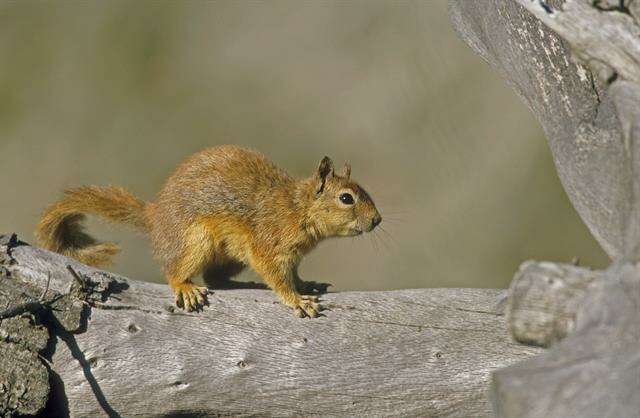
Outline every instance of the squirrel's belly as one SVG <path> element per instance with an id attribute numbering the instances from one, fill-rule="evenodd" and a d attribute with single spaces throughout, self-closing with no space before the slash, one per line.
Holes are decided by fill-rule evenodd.
<path id="1" fill-rule="evenodd" d="M 230 258 L 242 262 L 248 262 L 252 234 L 250 229 L 243 220 L 235 216 L 221 214 L 204 217 L 193 225 L 198 225 L 198 229 L 205 233 L 211 242 L 214 259 L 217 254 L 219 257 Z"/>

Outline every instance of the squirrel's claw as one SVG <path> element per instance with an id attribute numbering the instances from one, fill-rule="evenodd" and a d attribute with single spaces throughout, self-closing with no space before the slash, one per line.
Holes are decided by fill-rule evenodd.
<path id="1" fill-rule="evenodd" d="M 175 288 L 175 301 L 177 306 L 189 312 L 202 310 L 204 306 L 208 305 L 207 295 L 209 290 L 205 287 L 197 286 L 192 283 L 182 283 Z"/>
<path id="2" fill-rule="evenodd" d="M 302 296 L 294 308 L 294 315 L 300 318 L 308 317 L 311 318 L 315 318 L 321 315 L 320 312 L 324 309 L 321 305 L 317 303 L 318 298 L 314 296 Z"/>

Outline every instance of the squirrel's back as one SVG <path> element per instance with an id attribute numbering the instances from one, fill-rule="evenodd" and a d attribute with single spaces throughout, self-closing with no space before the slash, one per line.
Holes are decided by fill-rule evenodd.
<path id="1" fill-rule="evenodd" d="M 257 151 L 232 145 L 223 145 L 206 149 L 191 156 L 181 163 L 168 179 L 157 197 L 157 204 L 161 206 L 176 206 L 194 217 L 216 212 L 228 212 L 239 216 L 254 211 L 263 202 L 273 197 L 274 191 L 290 188 L 294 181 L 287 173 Z"/>

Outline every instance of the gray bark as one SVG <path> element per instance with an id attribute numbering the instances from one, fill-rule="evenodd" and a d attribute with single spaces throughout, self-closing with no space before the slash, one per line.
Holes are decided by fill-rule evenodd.
<path id="1" fill-rule="evenodd" d="M 625 262 L 616 263 L 604 272 L 565 264 L 526 262 L 522 266 L 511 284 L 507 309 L 508 327 L 515 340 L 525 343 L 547 346 L 563 340 L 546 353 L 529 360 L 495 372 L 492 385 L 495 412 L 497 416 L 512 417 L 635 417 L 640 409 L 640 306 L 640 266 Z"/>
<path id="2" fill-rule="evenodd" d="M 481 0 L 477 1 L 453 0 L 449 2 L 451 19 L 460 36 L 510 84 L 536 117 L 544 129 L 560 179 L 572 203 L 602 247 L 613 257 L 622 254 L 625 218 L 622 214 L 628 209 L 620 205 L 626 200 L 627 184 L 629 179 L 619 127 L 610 97 L 587 67 L 571 58 L 569 44 L 542 23 L 514 0 Z M 600 28 L 594 21 L 594 28 Z"/>
<path id="3" fill-rule="evenodd" d="M 564 338 L 575 330 L 577 314 L 594 280 L 602 276 L 602 272 L 580 267 L 573 265 L 531 261 L 523 263 L 513 280 L 509 290 L 507 310 L 507 321 L 509 332 L 516 341 L 527 344 L 548 347 Z"/>
<path id="4" fill-rule="evenodd" d="M 640 272 L 636 264 L 640 257 L 640 167 L 640 90 L 639 86 L 640 40 L 636 2 L 592 2 L 572 0 L 550 4 L 529 0 L 506 1 L 498 0 L 471 1 L 450 0 L 451 18 L 461 37 L 511 84 L 541 123 L 547 136 L 560 178 L 572 202 L 593 234 L 607 252 L 617 261 L 606 271 L 590 273 L 580 270 L 560 274 L 534 265 L 525 268 L 511 288 L 514 299 L 510 303 L 510 330 L 520 341 L 553 346 L 547 352 L 524 362 L 495 372 L 492 381 L 492 394 L 496 415 L 513 417 L 637 417 L 640 407 Z M 545 281 L 556 274 L 553 285 Z M 535 301 L 526 300 L 530 296 L 539 296 Z"/>
<path id="5" fill-rule="evenodd" d="M 562 10 L 556 10 L 543 6 L 539 0 L 515 0 L 547 27 L 559 34 L 572 48 L 578 58 L 592 68 L 604 72 L 598 74 L 603 80 L 607 80 L 615 73 L 622 79 L 636 83 L 640 83 L 640 27 L 631 15 L 620 9 L 619 5 L 633 3 L 628 0 L 606 5 L 599 5 L 597 1 L 567 0 L 562 6 Z"/>
<path id="6" fill-rule="evenodd" d="M 0 251 L 0 416 L 5 416 L 35 414 L 43 408 L 48 398 L 49 391 L 48 374 L 44 364 L 39 360 L 38 355 L 47 346 L 48 334 L 44 327 L 34 323 L 27 316 L 13 316 L 21 310 L 10 309 L 10 306 L 25 306 L 32 307 L 34 289 L 24 283 L 12 280 L 9 271 L 5 266 L 11 262 L 11 258 L 7 251 Z M 0 235 L 0 246 L 9 244 L 9 239 L 4 239 Z"/>
<path id="7" fill-rule="evenodd" d="M 167 286 L 136 281 L 82 265 L 62 256 L 25 245 L 10 250 L 14 263 L 5 265 L 13 280 L 18 280 L 41 291 L 49 276 L 51 292 L 66 294 L 75 280 L 65 266 L 70 264 L 88 283 L 86 323 L 75 326 L 70 320 L 64 329 L 57 329 L 49 348 L 54 385 L 47 413 L 93 416 L 111 415 L 140 416 L 241 414 L 266 416 L 317 415 L 351 415 L 490 416 L 487 390 L 490 372 L 542 352 L 538 349 L 513 343 L 505 331 L 504 291 L 485 289 L 432 289 L 380 292 L 348 292 L 323 295 L 323 303 L 330 308 L 321 319 L 299 319 L 278 302 L 273 292 L 249 289 L 216 291 L 210 296 L 211 306 L 200 313 L 186 313 L 173 308 L 171 293 Z"/>
<path id="8" fill-rule="evenodd" d="M 523 362 L 495 372 L 492 383 L 492 394 L 496 416 L 504 417 L 636 417 L 640 408 L 640 325 L 640 266 L 627 263 L 615 263 L 598 278 L 593 280 L 575 317 L 576 322 L 574 332 L 543 354 Z"/>

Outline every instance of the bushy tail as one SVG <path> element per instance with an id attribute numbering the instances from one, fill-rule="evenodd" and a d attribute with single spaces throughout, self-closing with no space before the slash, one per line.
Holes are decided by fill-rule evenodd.
<path id="1" fill-rule="evenodd" d="M 148 230 L 145 214 L 146 202 L 137 198 L 125 189 L 118 187 L 83 186 L 78 188 L 66 190 L 64 198 L 46 209 L 37 227 L 36 234 L 40 245 L 44 248 L 76 259 L 83 263 L 94 266 L 103 266 L 110 263 L 113 256 L 119 251 L 119 247 L 112 243 L 99 243 L 84 231 L 82 223 L 86 214 L 98 215 L 112 221 L 133 226 L 144 231 Z"/>

